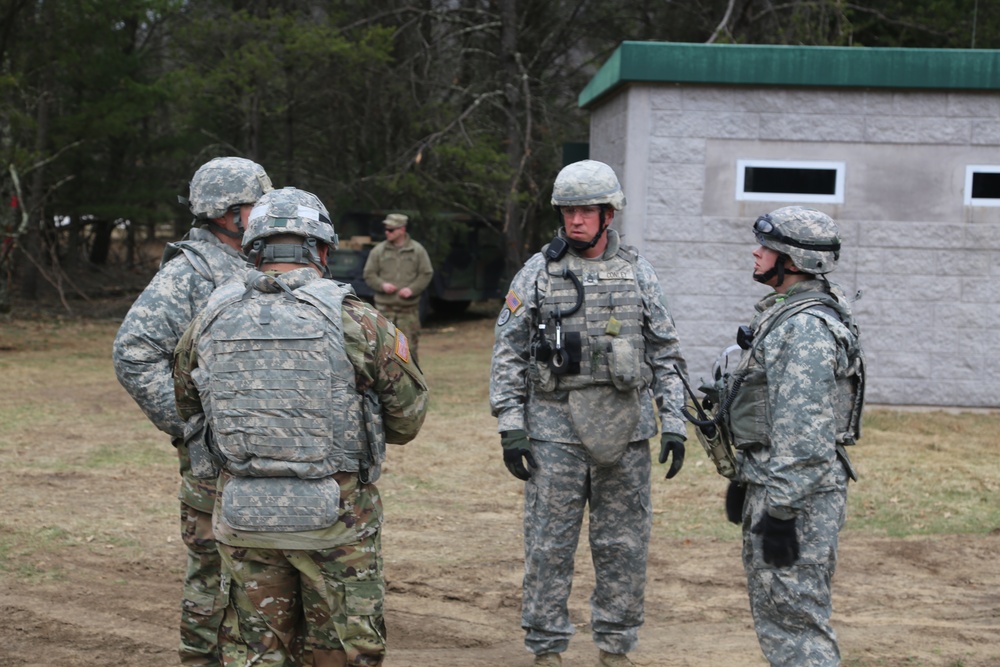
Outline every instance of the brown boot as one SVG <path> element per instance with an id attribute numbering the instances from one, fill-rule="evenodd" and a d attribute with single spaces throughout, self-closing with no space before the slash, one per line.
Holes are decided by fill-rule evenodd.
<path id="1" fill-rule="evenodd" d="M 630 660 L 626 654 L 619 654 L 611 653 L 600 649 L 598 667 L 635 667 L 635 663 Z"/>
<path id="2" fill-rule="evenodd" d="M 536 654 L 535 658 L 533 663 L 534 667 L 561 667 L 562 663 L 560 653 L 543 653 L 541 654 Z"/>

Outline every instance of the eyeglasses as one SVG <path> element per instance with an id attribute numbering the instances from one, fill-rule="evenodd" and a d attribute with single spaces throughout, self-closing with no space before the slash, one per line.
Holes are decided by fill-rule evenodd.
<path id="1" fill-rule="evenodd" d="M 841 244 L 839 240 L 828 243 L 816 243 L 794 239 L 783 234 L 778 230 L 769 214 L 765 214 L 757 218 L 752 227 L 756 237 L 763 244 L 762 237 L 767 237 L 772 240 L 778 242 L 798 248 L 817 251 L 830 251 L 837 252 L 841 249 Z"/>
<path id="2" fill-rule="evenodd" d="M 589 205 L 587 206 L 566 206 L 560 207 L 560 211 L 563 217 L 569 219 L 573 218 L 578 214 L 585 218 L 592 218 L 598 216 L 602 207 L 597 205 Z"/>

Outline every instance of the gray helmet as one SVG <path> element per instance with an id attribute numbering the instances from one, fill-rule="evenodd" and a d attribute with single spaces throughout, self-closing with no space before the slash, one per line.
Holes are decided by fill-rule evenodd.
<path id="1" fill-rule="evenodd" d="M 816 274 L 824 274 L 834 271 L 840 256 L 841 241 L 836 223 L 826 214 L 817 210 L 798 206 L 787 206 L 760 217 L 755 221 L 753 228 L 757 241 L 763 246 L 789 256 L 794 266 L 805 273 Z"/>
<path id="2" fill-rule="evenodd" d="M 614 170 L 608 165 L 602 162 L 593 160 L 583 160 L 566 166 L 558 174 L 554 183 L 551 204 L 555 207 L 606 204 L 617 210 L 623 209 L 626 203 L 626 199 Z"/>
<path id="3" fill-rule="evenodd" d="M 237 157 L 222 157 L 212 159 L 197 170 L 190 183 L 190 193 L 188 199 L 191 211 L 197 220 L 209 220 L 222 217 L 231 206 L 245 204 L 253 204 L 263 195 L 273 190 L 271 181 L 262 166 L 251 160 Z"/>
<path id="4" fill-rule="evenodd" d="M 327 209 L 315 194 L 292 187 L 286 187 L 278 190 L 273 190 L 259 199 L 250 214 L 242 242 L 243 250 L 248 253 L 255 241 L 276 235 L 291 234 L 318 241 L 335 248 L 339 241 Z"/>

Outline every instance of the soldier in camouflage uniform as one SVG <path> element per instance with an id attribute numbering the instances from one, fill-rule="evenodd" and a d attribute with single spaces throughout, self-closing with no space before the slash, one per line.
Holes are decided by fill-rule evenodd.
<path id="1" fill-rule="evenodd" d="M 651 458 L 648 439 L 657 433 L 655 404 L 662 424 L 660 464 L 672 457 L 668 480 L 682 468 L 686 428 L 682 417 L 684 365 L 672 316 L 652 266 L 608 227 L 626 200 L 614 171 L 604 163 L 587 160 L 566 166 L 555 179 L 552 201 L 564 223 L 555 239 L 527 262 L 514 278 L 496 323 L 490 389 L 492 412 L 498 419 L 504 462 L 514 476 L 526 481 L 524 500 L 525 566 L 522 613 L 526 647 L 535 655 L 535 665 L 558 666 L 574 631 L 567 609 L 575 554 L 586 506 L 590 513 L 590 543 L 597 583 L 591 598 L 593 640 L 599 649 L 599 666 L 633 665 L 626 654 L 634 648 L 644 616 L 643 605 L 651 521 Z"/>
<path id="2" fill-rule="evenodd" d="M 211 513 L 215 499 L 215 480 L 198 480 L 191 475 L 188 444 L 184 440 L 184 422 L 177 416 L 171 374 L 172 355 L 179 338 L 215 288 L 231 280 L 241 280 L 247 266 L 239 251 L 245 222 L 255 201 L 273 187 L 262 166 L 244 158 L 225 157 L 211 160 L 197 170 L 190 184 L 189 202 L 195 225 L 183 240 L 167 246 L 158 272 L 134 303 L 119 329 L 113 348 L 114 368 L 121 384 L 158 428 L 168 434 L 178 454 L 181 474 L 180 497 L 182 538 L 189 552 L 182 604 L 180 654 L 182 665 L 219 666 L 216 636 L 226 602 L 219 592 L 221 563 L 211 529 Z"/>
<path id="3" fill-rule="evenodd" d="M 424 247 L 407 234 L 408 216 L 398 213 L 388 214 L 383 223 L 386 240 L 379 243 L 371 250 L 364 268 L 363 276 L 366 283 L 374 292 L 375 305 L 381 313 L 407 334 L 414 359 L 418 361 L 418 348 L 421 325 L 419 311 L 421 294 L 428 288 L 433 276 L 433 268 L 428 254 Z"/>
<path id="4" fill-rule="evenodd" d="M 405 335 L 345 286 L 325 278 L 327 254 L 338 242 L 326 208 L 313 194 L 287 187 L 263 196 L 250 215 L 243 248 L 258 271 L 250 271 L 246 285 L 233 284 L 220 288 L 185 333 L 177 348 L 174 375 L 178 410 L 191 432 L 202 430 L 208 434 L 197 458 L 199 473 L 211 476 L 216 463 L 222 467 L 213 527 L 226 568 L 229 605 L 219 638 L 225 666 L 381 666 L 387 646 L 383 610 L 385 587 L 381 549 L 382 502 L 376 484 L 387 443 L 406 444 L 419 433 L 427 407 L 427 386 L 410 353 Z"/>
<path id="5" fill-rule="evenodd" d="M 785 667 L 833 667 L 841 663 L 837 640 L 831 625 L 831 581 L 837 562 L 838 534 L 845 521 L 848 478 L 857 479 L 844 448 L 859 439 L 863 397 L 864 359 L 849 303 L 841 289 L 825 277 L 835 269 L 840 253 L 839 230 L 832 219 L 820 211 L 789 205 L 757 219 L 753 230 L 760 245 L 754 252 L 754 279 L 775 290 L 756 305 L 757 315 L 741 333 L 742 357 L 726 381 L 727 394 L 733 397 L 726 424 L 736 450 L 737 474 L 727 490 L 726 515 L 743 528 L 743 557 L 754 624 L 763 653 L 771 665 Z"/>

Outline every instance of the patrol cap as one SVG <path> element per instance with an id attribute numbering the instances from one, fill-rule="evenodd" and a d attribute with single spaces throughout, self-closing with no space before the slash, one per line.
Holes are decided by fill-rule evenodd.
<path id="1" fill-rule="evenodd" d="M 400 213 L 389 213 L 383 221 L 383 226 L 388 229 L 395 229 L 406 226 L 408 222 L 408 216 Z"/>

